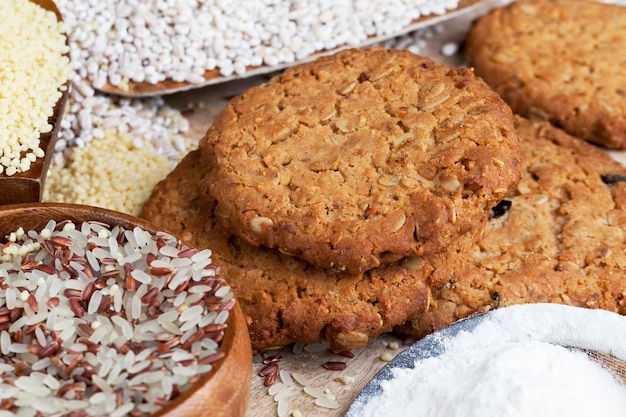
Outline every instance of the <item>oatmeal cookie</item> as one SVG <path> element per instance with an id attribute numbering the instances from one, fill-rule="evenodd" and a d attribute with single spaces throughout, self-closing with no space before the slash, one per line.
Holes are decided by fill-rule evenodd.
<path id="1" fill-rule="evenodd" d="M 288 69 L 265 84 L 252 88 L 232 100 L 214 122 L 201 146 L 204 159 L 213 167 L 204 180 L 207 197 L 218 200 L 216 216 L 225 227 L 250 245 L 275 248 L 321 267 L 356 273 L 415 254 L 423 255 L 439 251 L 465 233 L 482 228 L 490 210 L 520 179 L 519 146 L 510 109 L 485 83 L 466 68 L 453 68 L 404 51 L 373 48 L 348 50 Z"/>
<path id="2" fill-rule="evenodd" d="M 530 1 L 515 2 L 504 8 L 496 9 L 486 16 L 478 20 L 468 34 L 466 45 L 467 60 L 479 75 L 500 94 L 516 113 L 529 117 L 549 121 L 574 136 L 612 148 L 626 149 L 626 61 L 623 54 L 626 49 L 626 8 L 590 0 Z"/>
<path id="3" fill-rule="evenodd" d="M 420 337 L 471 314 L 514 304 L 548 302 L 603 309 L 626 315 L 626 168 L 592 145 L 573 137 L 543 121 L 531 121 L 519 118 L 516 124 L 523 152 L 523 177 L 515 193 L 496 206 L 481 238 L 477 243 L 463 243 L 426 261 L 434 269 L 428 280 L 432 291 L 432 300 L 426 312 L 416 317 L 398 330 Z M 460 251 L 465 265 L 451 273 L 447 263 L 451 256 L 457 256 Z"/>
<path id="4" fill-rule="evenodd" d="M 246 316 L 253 348 L 260 351 L 281 347 L 297 341 L 310 342 L 322 339 L 330 342 L 335 351 L 357 348 L 367 343 L 370 338 L 390 330 L 425 308 L 428 303 L 429 291 L 425 284 L 425 279 L 430 271 L 418 260 L 391 264 L 359 274 L 349 274 L 315 268 L 303 261 L 270 249 L 252 247 L 237 237 L 231 236 L 214 217 L 215 203 L 200 197 L 198 184 L 204 168 L 197 150 L 187 156 L 168 177 L 159 183 L 144 208 L 143 217 L 168 230 L 195 247 L 212 249 L 214 262 L 220 265 L 222 275 L 232 288 Z"/>

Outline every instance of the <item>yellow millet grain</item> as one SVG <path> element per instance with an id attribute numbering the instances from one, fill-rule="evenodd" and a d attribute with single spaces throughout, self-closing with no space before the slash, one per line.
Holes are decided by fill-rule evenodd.
<path id="1" fill-rule="evenodd" d="M 32 162 L 45 155 L 40 146 L 40 134 L 51 132 L 52 128 L 48 121 L 57 102 L 62 96 L 61 92 L 71 75 L 70 61 L 64 54 L 68 53 L 64 25 L 58 22 L 55 14 L 28 0 L 0 0 L 0 80 L 0 173 L 9 176 L 29 170 Z"/>
<path id="2" fill-rule="evenodd" d="M 84 148 L 74 147 L 67 153 L 64 164 L 52 164 L 46 180 L 43 196 L 43 201 L 85 204 L 114 210 L 137 216 L 156 183 L 167 175 L 174 168 L 165 155 L 156 155 L 150 144 L 139 148 L 134 147 L 130 135 L 107 131 L 105 138 L 92 141 L 86 144 Z"/>

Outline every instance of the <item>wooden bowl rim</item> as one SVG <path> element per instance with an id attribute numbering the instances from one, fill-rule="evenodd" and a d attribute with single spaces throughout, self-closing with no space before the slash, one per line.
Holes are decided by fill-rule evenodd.
<path id="1" fill-rule="evenodd" d="M 224 371 L 228 371 L 232 368 L 241 368 L 242 365 L 241 360 L 237 355 L 230 354 L 237 343 L 247 338 L 249 343 L 249 338 L 243 312 L 237 301 L 229 313 L 228 324 L 222 341 L 220 345 L 220 351 L 224 351 L 226 356 L 217 362 L 213 364 L 213 369 L 202 377 L 196 382 L 172 401 L 160 410 L 150 415 L 150 417 L 175 417 L 180 415 L 178 411 L 179 407 L 188 405 L 189 402 L 200 403 L 207 403 L 211 401 L 211 398 L 203 394 L 210 393 L 215 388 L 219 387 L 223 384 L 227 384 L 232 375 L 220 371 L 225 367 Z M 252 369 L 251 346 L 249 359 L 250 375 Z M 246 390 L 246 396 L 250 389 L 249 385 Z M 251 386 L 251 378 L 248 379 Z"/>
<path id="2" fill-rule="evenodd" d="M 53 0 L 29 0 L 33 3 L 37 4 L 46 10 L 54 12 L 57 17 L 58 22 L 63 20 L 62 15 L 58 7 Z"/>
<path id="3" fill-rule="evenodd" d="M 173 235 L 171 232 L 144 219 L 128 214 L 110 209 L 88 205 L 75 203 L 39 202 L 41 203 L 23 203 L 9 204 L 0 206 L 0 234 L 6 233 L 2 228 L 2 219 L 12 216 L 15 221 L 12 225 L 16 229 L 22 226 L 19 220 L 28 214 L 37 214 L 42 211 L 49 211 L 55 215 L 42 223 L 45 225 L 48 220 L 73 220 L 67 216 L 76 216 L 79 212 L 82 216 L 80 221 L 88 220 L 107 222 L 107 219 L 111 219 L 117 222 L 122 222 L 121 225 L 127 228 L 131 226 L 138 226 L 153 232 L 161 232 Z M 63 216 L 65 210 L 69 212 Z"/>

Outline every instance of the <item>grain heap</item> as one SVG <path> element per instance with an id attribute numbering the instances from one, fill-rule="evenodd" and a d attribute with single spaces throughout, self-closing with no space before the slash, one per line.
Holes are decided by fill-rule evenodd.
<path id="1" fill-rule="evenodd" d="M 35 160 L 44 156 L 44 152 L 40 147 L 40 135 L 51 131 L 52 127 L 48 122 L 70 76 L 70 66 L 64 26 L 58 22 L 55 14 L 27 0 L 0 1 L 0 15 L 6 17 L 0 20 L 0 110 L 0 174 L 4 173 L 8 176 L 27 171 Z"/>
<path id="2" fill-rule="evenodd" d="M 372 36 L 388 35 L 399 30 L 421 16 L 444 13 L 458 6 L 458 0 L 369 1 L 365 2 L 317 0 L 313 1 L 237 0 L 186 1 L 176 0 L 142 1 L 128 3 L 94 0 L 59 0 L 60 7 L 78 18 L 67 21 L 74 28 L 71 35 L 72 57 L 87 64 L 77 69 L 81 77 L 88 80 L 98 89 L 109 84 L 122 90 L 128 89 L 129 82 L 156 84 L 167 79 L 191 83 L 203 83 L 205 71 L 218 70 L 221 75 L 244 74 L 249 66 L 289 64 L 315 53 L 348 45 L 356 45 Z"/>
<path id="3" fill-rule="evenodd" d="M 58 164 L 63 164 L 66 155 L 72 147 L 83 147 L 95 140 L 101 139 L 109 135 L 129 134 L 133 139 L 133 148 L 138 149 L 147 144 L 151 145 L 155 152 L 167 156 L 170 161 L 175 162 L 195 145 L 181 135 L 189 130 L 189 122 L 178 110 L 168 106 L 161 97 L 145 99 L 133 99 L 113 97 L 98 93 L 86 82 L 75 76 L 72 80 L 72 87 L 69 97 L 67 111 L 62 121 L 53 161 Z M 73 59 L 72 64 L 75 69 L 85 63 Z"/>
<path id="4" fill-rule="evenodd" d="M 87 203 L 136 215 L 147 194 L 157 181 L 165 175 L 179 158 L 195 146 L 196 139 L 185 139 L 181 134 L 189 129 L 189 122 L 180 112 L 166 105 L 161 97 L 143 100 L 114 98 L 96 93 L 85 81 L 75 78 L 68 102 L 68 110 L 61 122 L 61 126 L 43 197 L 43 201 L 78 203 Z M 73 61 L 75 66 L 80 64 Z"/>
<path id="5" fill-rule="evenodd" d="M 155 184 L 171 170 L 172 165 L 166 156 L 155 151 L 150 141 L 137 149 L 133 143 L 133 139 L 129 133 L 124 134 L 110 130 L 102 139 L 92 141 L 83 148 L 73 147 L 67 152 L 64 164 L 54 165 L 50 170 L 43 196 L 44 201 L 65 201 L 102 207 L 134 215 L 139 215 L 143 203 L 147 198 Z"/>
<path id="6" fill-rule="evenodd" d="M 19 229 L 6 237 L 0 255 L 0 372 L 2 376 L 0 387 L 2 409 L 18 415 L 66 415 L 122 417 L 126 415 L 141 416 L 157 411 L 186 389 L 225 355 L 219 349 L 230 310 L 234 304 L 233 294 L 220 278 L 219 269 L 211 263 L 211 251 L 200 251 L 181 245 L 180 241 L 166 234 L 152 234 L 137 227 L 130 231 L 96 222 L 75 223 L 50 221 L 41 231 Z"/>
<path id="7" fill-rule="evenodd" d="M 86 66 L 85 56 L 91 56 L 89 49 L 72 56 L 72 65 L 75 71 L 66 112 L 62 120 L 48 179 L 44 190 L 43 201 L 89 203 L 135 215 L 148 190 L 187 152 L 196 146 L 197 138 L 187 139 L 182 136 L 189 128 L 189 122 L 178 110 L 168 106 L 161 97 L 142 99 L 116 98 L 97 93 L 80 75 L 78 70 Z M 76 52 L 77 21 L 81 18 L 79 7 L 60 0 L 59 5 L 68 28 L 70 47 Z M 133 185 L 132 192 L 123 187 Z M 119 173 L 130 174 L 122 178 Z"/>

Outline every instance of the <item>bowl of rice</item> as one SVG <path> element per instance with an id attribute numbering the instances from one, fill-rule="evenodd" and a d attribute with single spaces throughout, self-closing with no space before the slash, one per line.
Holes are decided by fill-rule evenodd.
<path id="1" fill-rule="evenodd" d="M 9 205 L 0 208 L 0 399 L 1 415 L 74 416 L 243 416 L 246 410 L 251 380 L 252 364 L 250 342 L 243 314 L 230 288 L 220 276 L 220 267 L 212 264 L 210 250 L 198 250 L 184 244 L 177 238 L 143 220 L 114 211 L 81 205 L 48 203 Z"/>

